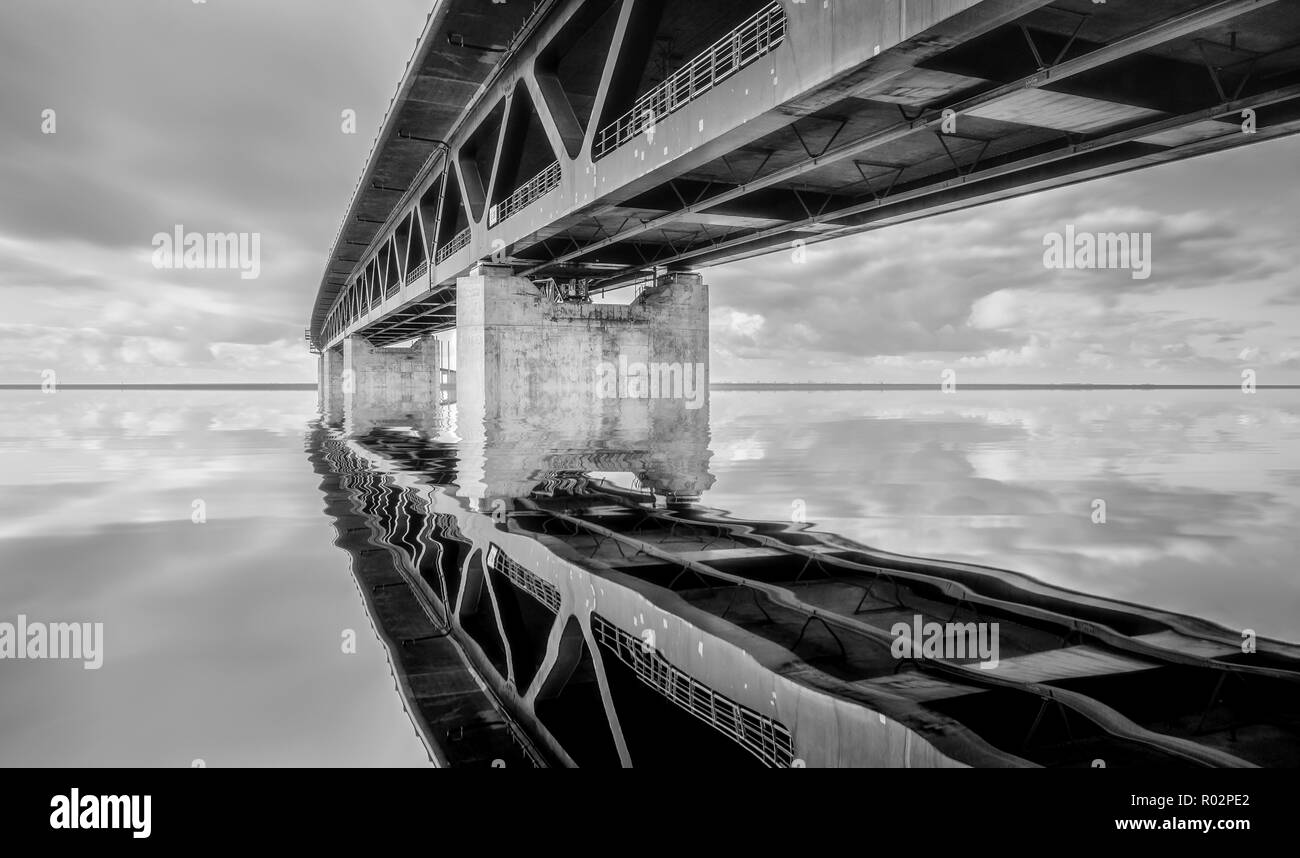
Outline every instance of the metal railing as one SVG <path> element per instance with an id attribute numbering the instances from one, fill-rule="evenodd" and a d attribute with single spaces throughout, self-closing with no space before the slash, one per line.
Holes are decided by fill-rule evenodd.
<path id="1" fill-rule="evenodd" d="M 458 233 L 439 249 L 436 255 L 436 263 L 440 264 L 456 252 L 466 247 L 470 243 L 471 231 L 469 227 Z"/>
<path id="2" fill-rule="evenodd" d="M 594 639 L 609 648 L 622 662 L 631 667 L 639 679 L 679 706 L 732 739 L 768 765 L 781 768 L 790 768 L 794 761 L 791 733 L 785 726 L 714 691 L 672 665 L 652 647 L 616 626 L 599 614 L 591 613 L 591 627 Z"/>
<path id="3" fill-rule="evenodd" d="M 488 226 L 494 226 L 512 216 L 538 200 L 547 193 L 559 186 L 561 179 L 561 166 L 557 161 L 550 164 L 518 188 L 507 198 L 489 210 Z"/>
<path id="4" fill-rule="evenodd" d="M 406 285 L 410 285 L 427 274 L 429 268 L 429 264 L 426 259 L 413 269 L 408 275 L 406 279 Z"/>
<path id="5" fill-rule="evenodd" d="M 489 549 L 486 560 L 488 568 L 501 573 L 517 587 L 534 598 L 553 613 L 558 613 L 561 606 L 561 594 L 555 586 L 521 565 L 508 556 L 494 544 Z"/>
<path id="6" fill-rule="evenodd" d="M 656 123 L 713 88 L 737 72 L 751 64 L 783 41 L 787 31 L 787 17 L 780 2 L 774 2 L 758 12 L 637 100 L 631 109 L 599 132 L 593 144 L 593 159 L 598 160 L 637 136 L 648 131 Z"/>

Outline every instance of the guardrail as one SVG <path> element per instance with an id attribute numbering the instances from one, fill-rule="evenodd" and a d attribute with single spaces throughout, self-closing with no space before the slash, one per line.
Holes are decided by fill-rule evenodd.
<path id="1" fill-rule="evenodd" d="M 680 707 L 730 738 L 771 767 L 790 768 L 795 761 L 791 733 L 785 726 L 714 691 L 668 662 L 650 645 L 616 626 L 600 614 L 591 613 L 591 627 L 594 639 L 612 650 L 618 659 L 631 668 L 640 680 Z"/>
<path id="2" fill-rule="evenodd" d="M 467 227 L 458 233 L 439 249 L 436 255 L 436 263 L 440 264 L 456 252 L 468 246 L 471 236 L 471 229 Z"/>
<path id="3" fill-rule="evenodd" d="M 713 88 L 737 72 L 751 64 L 781 43 L 787 33 L 787 18 L 781 3 L 774 2 L 755 14 L 653 89 L 639 98 L 630 110 L 599 131 L 593 146 L 593 159 L 598 160 L 650 128 L 656 123 Z"/>
<path id="4" fill-rule="evenodd" d="M 492 227 L 516 214 L 558 186 L 561 180 L 561 166 L 557 161 L 550 164 L 518 188 L 508 197 L 497 205 L 490 208 L 489 213 L 488 225 Z"/>
<path id="5" fill-rule="evenodd" d="M 553 585 L 506 555 L 496 544 L 491 544 L 486 556 L 487 567 L 504 575 L 524 592 L 531 596 L 554 614 L 560 611 L 562 599 L 559 590 Z"/>
<path id="6" fill-rule="evenodd" d="M 429 262 L 426 260 L 421 263 L 409 273 L 406 279 L 406 285 L 410 285 L 427 274 L 429 267 Z"/>

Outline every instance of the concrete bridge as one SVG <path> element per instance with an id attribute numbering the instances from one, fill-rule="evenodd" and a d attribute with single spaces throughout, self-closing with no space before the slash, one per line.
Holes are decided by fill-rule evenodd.
<path id="1" fill-rule="evenodd" d="M 438 402 L 442 366 L 433 348 L 395 354 L 382 348 L 453 328 L 461 329 L 460 358 L 485 366 L 499 334 L 528 329 L 535 355 L 543 342 L 566 360 L 707 364 L 707 335 L 667 337 L 668 324 L 629 347 L 628 332 L 649 330 L 657 313 L 697 316 L 685 327 L 707 331 L 707 287 L 683 272 L 1032 192 L 1269 139 L 1300 130 L 1300 2 L 1289 0 L 543 0 L 531 5 L 442 0 L 435 6 L 380 131 L 339 231 L 311 315 L 308 339 L 321 354 L 322 396 L 340 408 L 348 395 Z M 592 308 L 588 294 L 636 284 L 639 298 L 621 314 Z M 518 339 L 512 372 L 535 371 Z M 388 387 L 356 391 L 361 374 Z"/>

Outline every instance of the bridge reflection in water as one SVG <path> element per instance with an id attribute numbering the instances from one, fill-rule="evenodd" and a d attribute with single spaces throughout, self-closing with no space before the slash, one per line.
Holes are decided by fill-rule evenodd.
<path id="1" fill-rule="evenodd" d="M 634 413 L 616 399 L 535 411 L 541 403 L 521 398 L 493 421 L 450 402 L 413 415 L 350 414 L 346 428 L 320 426 L 309 445 L 336 528 L 380 637 L 388 644 L 400 691 L 433 759 L 442 765 L 643 766 L 1288 766 L 1300 763 L 1300 647 L 1260 639 L 1256 653 L 1242 651 L 1240 634 L 1190 617 L 1061 590 L 1010 572 L 887 554 L 794 524 L 745 520 L 699 503 L 709 486 L 708 409 L 652 408 Z M 898 659 L 891 628 L 919 617 L 938 624 L 998 623 L 998 666 L 981 668 L 978 657 Z"/>

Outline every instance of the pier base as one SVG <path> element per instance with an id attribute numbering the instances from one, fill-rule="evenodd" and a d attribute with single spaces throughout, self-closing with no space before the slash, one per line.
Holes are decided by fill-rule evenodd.
<path id="1" fill-rule="evenodd" d="M 668 274 L 627 305 L 558 303 L 507 268 L 482 265 L 457 283 L 457 431 L 462 440 L 459 491 L 480 503 L 490 498 L 525 497 L 551 474 L 567 471 L 628 471 L 655 493 L 682 499 L 696 498 L 713 483 L 708 470 L 708 291 L 698 274 Z"/>
<path id="2" fill-rule="evenodd" d="M 338 425 L 343 421 L 344 413 L 343 388 L 343 348 L 327 348 L 321 352 L 318 363 L 319 367 L 318 381 L 319 393 L 319 405 L 324 422 L 328 425 Z"/>
<path id="3" fill-rule="evenodd" d="M 341 350 L 342 364 L 340 383 L 344 427 L 348 432 L 363 434 L 373 428 L 388 425 L 410 425 L 413 419 L 422 418 L 442 403 L 440 352 L 437 342 L 431 337 L 422 338 L 407 348 L 376 347 L 359 334 L 344 339 Z"/>

